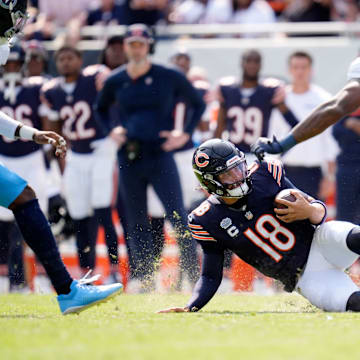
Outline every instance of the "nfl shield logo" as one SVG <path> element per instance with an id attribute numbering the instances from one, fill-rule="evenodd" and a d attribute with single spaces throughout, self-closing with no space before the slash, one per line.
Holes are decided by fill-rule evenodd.
<path id="1" fill-rule="evenodd" d="M 145 79 L 145 84 L 147 85 L 151 85 L 153 81 L 152 77 L 148 77 L 146 78 Z"/>
<path id="2" fill-rule="evenodd" d="M 254 216 L 251 211 L 247 211 L 245 214 L 246 219 L 249 220 L 253 219 Z"/>
<path id="3" fill-rule="evenodd" d="M 248 105 L 250 101 L 248 97 L 243 97 L 241 100 L 242 105 Z"/>
<path id="4" fill-rule="evenodd" d="M 227 217 L 227 218 L 222 219 L 221 224 L 220 222 L 220 227 L 224 229 L 227 229 L 231 224 L 232 226 L 232 221 L 231 219 Z"/>

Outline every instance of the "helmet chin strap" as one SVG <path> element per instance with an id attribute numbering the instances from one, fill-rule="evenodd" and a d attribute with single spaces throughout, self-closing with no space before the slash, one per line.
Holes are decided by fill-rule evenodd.
<path id="1" fill-rule="evenodd" d="M 248 186 L 247 182 L 244 182 L 234 189 L 231 190 L 227 190 L 227 192 L 230 196 L 228 197 L 240 198 L 245 196 L 249 193 L 250 189 L 249 184 Z"/>

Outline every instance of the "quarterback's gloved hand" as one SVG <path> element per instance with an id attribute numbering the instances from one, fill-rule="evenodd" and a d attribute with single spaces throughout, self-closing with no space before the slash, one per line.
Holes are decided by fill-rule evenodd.
<path id="1" fill-rule="evenodd" d="M 259 160 L 260 161 L 264 159 L 265 153 L 274 154 L 282 153 L 283 152 L 283 148 L 282 147 L 274 135 L 273 140 L 264 137 L 260 137 L 256 142 L 256 143 L 251 146 L 251 152 L 252 152 L 256 155 Z"/>

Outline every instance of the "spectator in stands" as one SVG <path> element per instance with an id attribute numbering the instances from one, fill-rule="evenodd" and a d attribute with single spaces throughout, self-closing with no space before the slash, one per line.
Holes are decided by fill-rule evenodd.
<path id="1" fill-rule="evenodd" d="M 232 4 L 233 12 L 231 17 L 228 22 L 233 23 L 249 24 L 262 23 L 272 23 L 276 21 L 275 13 L 270 6 L 265 0 L 232 0 Z"/>
<path id="2" fill-rule="evenodd" d="M 27 25 L 24 30 L 27 39 L 49 40 L 56 37 L 57 28 L 66 27 L 66 32 L 59 35 L 61 40 L 63 40 L 68 43 L 73 44 L 77 42 L 79 37 L 78 29 L 80 24 L 84 22 L 85 13 L 93 4 L 95 0 L 63 0 L 59 1 L 47 0 L 38 0 L 38 9 L 39 11 L 35 20 L 32 24 Z"/>
<path id="3" fill-rule="evenodd" d="M 351 22 L 357 21 L 359 14 L 359 7 L 360 3 L 355 0 L 333 0 L 333 5 L 332 20 L 336 21 L 340 21 Z"/>
<path id="4" fill-rule="evenodd" d="M 279 17 L 282 13 L 288 4 L 288 0 L 267 0 L 268 3 L 274 11 L 277 17 Z"/>
<path id="5" fill-rule="evenodd" d="M 173 8 L 169 15 L 169 21 L 173 23 L 183 23 L 187 24 L 202 23 L 226 23 L 230 17 L 232 12 L 230 0 L 186 0 L 179 3 L 175 3 Z"/>
<path id="6" fill-rule="evenodd" d="M 289 5 L 283 13 L 283 19 L 292 22 L 308 22 L 327 21 L 331 21 L 331 14 L 332 0 L 294 0 L 289 3 Z"/>
<path id="7" fill-rule="evenodd" d="M 276 21 L 275 14 L 270 5 L 264 0 L 185 0 L 173 9 L 172 13 L 169 16 L 169 21 L 177 23 L 239 23 L 243 24 L 262 23 L 272 23 Z"/>
<path id="8" fill-rule="evenodd" d="M 118 67 L 126 63 L 126 57 L 123 46 L 123 36 L 116 35 L 109 38 L 105 47 L 100 56 L 99 63 L 106 65 L 109 69 L 113 70 Z"/>
<path id="9" fill-rule="evenodd" d="M 165 15 L 167 8 L 168 4 L 168 0 L 125 0 L 128 11 L 128 24 L 142 23 L 151 26 L 157 24 L 160 20 L 165 20 Z"/>
<path id="10" fill-rule="evenodd" d="M 48 77 L 47 72 L 48 55 L 47 51 L 40 41 L 32 40 L 24 44 L 25 56 L 25 66 L 24 70 L 27 77 L 34 76 L 43 76 Z"/>
<path id="11" fill-rule="evenodd" d="M 99 25 L 97 24 L 108 25 L 127 24 L 127 13 L 124 1 L 121 3 L 116 3 L 115 0 L 101 0 L 100 6 L 94 9 L 87 12 L 87 17 L 85 23 L 87 25 Z"/>
<path id="12" fill-rule="evenodd" d="M 302 143 L 287 152 L 282 159 L 285 166 L 287 176 L 297 187 L 313 197 L 325 199 L 335 190 L 334 176 L 335 174 L 335 159 L 338 149 L 335 141 L 331 134 L 330 128 L 317 137 Z M 331 95 L 321 87 L 312 83 L 312 71 L 313 61 L 311 56 L 307 52 L 301 51 L 296 51 L 290 55 L 288 62 L 288 66 L 291 82 L 286 88 L 285 104 L 291 109 L 300 122 L 306 118 L 318 105 L 330 99 Z M 278 122 L 273 118 L 273 132 L 277 137 L 281 137 L 289 131 L 290 127 L 285 125 L 283 119 L 278 119 Z M 277 122 L 277 126 L 274 125 Z"/>

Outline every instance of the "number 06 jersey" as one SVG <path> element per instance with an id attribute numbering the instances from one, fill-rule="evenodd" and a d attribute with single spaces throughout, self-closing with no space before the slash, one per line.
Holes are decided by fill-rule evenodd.
<path id="1" fill-rule="evenodd" d="M 308 220 L 284 223 L 275 216 L 273 202 L 277 193 L 283 189 L 291 187 L 291 183 L 285 178 L 282 163 L 276 159 L 269 162 L 255 163 L 250 170 L 253 188 L 244 201 L 234 208 L 220 202 L 215 196 L 211 196 L 189 215 L 189 228 L 193 237 L 203 247 L 204 253 L 223 254 L 225 249 L 229 249 L 246 262 L 254 267 L 265 275 L 281 281 L 285 286 L 285 290 L 290 292 L 294 289 L 299 275 L 307 260 L 310 249 L 315 228 Z"/>

